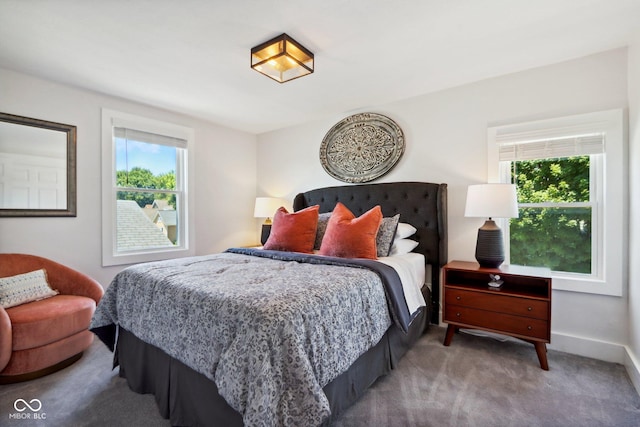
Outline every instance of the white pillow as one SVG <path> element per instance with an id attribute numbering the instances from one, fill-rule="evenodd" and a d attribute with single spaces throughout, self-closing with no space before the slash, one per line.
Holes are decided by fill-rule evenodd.
<path id="1" fill-rule="evenodd" d="M 407 223 L 401 223 L 403 222 L 399 223 L 396 232 L 395 239 L 404 239 L 409 237 L 416 233 L 417 229 L 411 225 Z"/>
<path id="2" fill-rule="evenodd" d="M 15 306 L 25 303 L 39 300 L 54 296 L 59 294 L 48 285 L 45 269 L 34 271 L 9 277 L 0 278 L 0 305 L 5 308 L 9 308 Z"/>
<path id="3" fill-rule="evenodd" d="M 418 246 L 418 242 L 410 239 L 395 239 L 390 251 L 389 256 L 399 255 L 403 255 L 408 253 Z"/>

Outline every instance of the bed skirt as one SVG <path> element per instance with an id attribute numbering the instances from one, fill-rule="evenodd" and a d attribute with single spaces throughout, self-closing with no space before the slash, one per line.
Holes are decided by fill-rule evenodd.
<path id="1" fill-rule="evenodd" d="M 127 380 L 129 388 L 134 392 L 144 394 L 150 393 L 154 395 L 161 415 L 175 426 L 203 426 L 208 425 L 243 426 L 242 417 L 218 394 L 218 390 L 214 382 L 152 345 L 145 343 L 126 330 L 120 328 L 118 335 L 118 343 L 114 361 L 120 365 L 119 375 Z M 350 406 L 381 376 L 388 374 L 407 351 L 423 334 L 430 316 L 430 311 L 423 307 L 410 326 L 409 331 L 406 335 L 394 325 L 389 328 L 383 337 L 376 345 L 359 357 L 349 369 L 326 385 L 323 389 L 329 401 L 332 413 L 330 419 L 326 420 L 325 425 L 329 425 Z"/>

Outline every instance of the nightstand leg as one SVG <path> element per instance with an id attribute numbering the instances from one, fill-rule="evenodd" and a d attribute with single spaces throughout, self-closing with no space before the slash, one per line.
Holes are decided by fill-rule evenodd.
<path id="1" fill-rule="evenodd" d="M 449 346 L 455 333 L 457 329 L 458 328 L 452 325 L 450 323 L 447 328 L 446 334 L 444 342 L 444 346 Z"/>
<path id="2" fill-rule="evenodd" d="M 549 370 L 547 358 L 547 353 L 546 344 L 541 342 L 535 342 L 534 344 L 539 361 L 540 365 L 543 370 Z"/>

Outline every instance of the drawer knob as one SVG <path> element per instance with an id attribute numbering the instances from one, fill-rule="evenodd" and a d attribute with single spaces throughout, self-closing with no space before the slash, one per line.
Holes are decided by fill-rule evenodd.
<path id="1" fill-rule="evenodd" d="M 456 300 L 461 300 L 461 296 L 456 296 Z"/>
<path id="2" fill-rule="evenodd" d="M 456 314 L 457 317 L 460 317 L 461 315 L 460 311 L 459 313 L 458 311 Z"/>
<path id="3" fill-rule="evenodd" d="M 532 326 L 528 325 L 530 326 L 527 326 L 528 331 L 529 330 L 532 330 Z"/>
<path id="4" fill-rule="evenodd" d="M 528 311 L 532 311 L 532 307 L 528 307 L 527 309 Z"/>

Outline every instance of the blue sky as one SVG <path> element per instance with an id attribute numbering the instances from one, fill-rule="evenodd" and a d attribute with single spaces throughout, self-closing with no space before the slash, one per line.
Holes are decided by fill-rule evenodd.
<path id="1" fill-rule="evenodd" d="M 136 167 L 148 169 L 155 175 L 166 173 L 176 169 L 176 148 L 162 145 L 145 143 L 130 140 L 126 141 L 120 138 L 116 138 L 116 164 L 117 170 L 130 170 Z"/>

